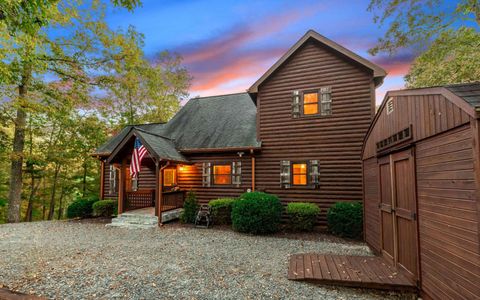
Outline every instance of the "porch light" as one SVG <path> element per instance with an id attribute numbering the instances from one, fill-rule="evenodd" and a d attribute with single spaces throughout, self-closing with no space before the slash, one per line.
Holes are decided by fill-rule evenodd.
<path id="1" fill-rule="evenodd" d="M 180 173 L 182 170 L 183 172 L 185 168 L 184 165 L 179 165 L 179 169 Z"/>

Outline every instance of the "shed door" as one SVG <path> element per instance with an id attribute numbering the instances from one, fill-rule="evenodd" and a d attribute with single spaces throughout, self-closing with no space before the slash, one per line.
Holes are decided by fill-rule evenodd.
<path id="1" fill-rule="evenodd" d="M 392 154 L 379 160 L 381 188 L 382 237 L 382 251 L 385 257 L 393 261 L 394 264 L 405 271 L 413 281 L 417 279 L 417 262 L 418 258 L 417 243 L 416 204 L 415 179 L 413 148 L 404 151 Z"/>

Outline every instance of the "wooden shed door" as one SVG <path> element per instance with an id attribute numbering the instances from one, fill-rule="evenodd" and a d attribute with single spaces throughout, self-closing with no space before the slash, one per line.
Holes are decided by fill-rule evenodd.
<path id="1" fill-rule="evenodd" d="M 417 279 L 417 259 L 418 261 L 417 240 L 416 207 L 415 176 L 413 149 L 409 149 L 404 151 L 392 154 L 379 160 L 381 188 L 382 239 L 382 251 L 385 257 L 393 261 L 396 266 L 404 270 L 410 277 L 413 281 Z"/>

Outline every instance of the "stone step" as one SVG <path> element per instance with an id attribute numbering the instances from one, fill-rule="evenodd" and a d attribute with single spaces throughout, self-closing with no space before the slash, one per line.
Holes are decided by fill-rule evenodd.
<path id="1" fill-rule="evenodd" d="M 150 225 L 155 225 L 159 222 L 157 217 L 152 218 L 148 217 L 125 217 L 121 214 L 119 217 L 112 219 L 112 223 L 117 224 L 131 224 Z"/>
<path id="2" fill-rule="evenodd" d="M 137 229 L 149 229 L 156 228 L 157 226 L 157 224 L 153 225 L 135 224 L 121 223 L 112 223 L 104 225 L 107 227 L 116 227 L 120 228 Z"/>

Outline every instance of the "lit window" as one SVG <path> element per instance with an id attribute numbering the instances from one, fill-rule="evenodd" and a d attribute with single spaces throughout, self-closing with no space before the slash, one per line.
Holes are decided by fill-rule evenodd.
<path id="1" fill-rule="evenodd" d="M 305 163 L 294 163 L 293 165 L 292 163 L 293 175 L 293 185 L 306 185 L 307 183 L 307 164 Z"/>
<path id="2" fill-rule="evenodd" d="M 164 186 L 170 187 L 176 184 L 176 169 L 165 169 L 164 172 Z"/>
<path id="3" fill-rule="evenodd" d="M 231 173 L 232 169 L 230 164 L 226 164 L 224 165 L 214 165 L 213 172 L 213 180 L 214 184 L 219 185 L 227 185 L 231 184 Z"/>
<path id="4" fill-rule="evenodd" d="M 304 93 L 303 98 L 303 111 L 304 115 L 318 114 L 318 93 L 316 92 L 314 93 Z"/>

